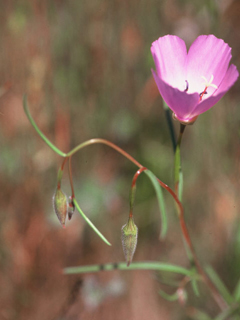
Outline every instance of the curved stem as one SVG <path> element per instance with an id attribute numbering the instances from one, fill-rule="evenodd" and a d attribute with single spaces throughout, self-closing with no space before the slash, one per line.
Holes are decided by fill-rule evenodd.
<path id="1" fill-rule="evenodd" d="M 215 300 L 219 306 L 221 310 L 226 309 L 228 305 L 220 294 L 215 286 L 206 274 L 199 261 L 194 249 L 185 221 L 184 216 L 184 210 L 181 202 L 175 192 L 167 185 L 157 178 L 159 184 L 171 194 L 175 201 L 178 207 L 178 215 L 183 236 L 189 249 L 191 253 L 198 271 L 202 276 L 205 282 L 209 288 Z M 111 142 L 104 139 L 96 138 L 98 139 L 92 139 L 85 142 L 76 147 L 71 151 L 67 153 L 67 157 L 71 156 L 81 149 L 89 145 L 99 143 L 107 145 L 123 155 L 141 169 L 143 166 L 131 156 L 122 149 Z M 182 136 L 184 129 L 185 128 L 181 128 L 182 132 L 178 140 L 178 144 L 180 148 Z"/>
<path id="2" fill-rule="evenodd" d="M 128 159 L 137 166 L 140 167 L 142 167 L 142 165 L 136 160 L 126 152 L 124 150 L 117 146 L 113 143 L 107 140 L 99 138 L 93 138 L 79 145 L 72 150 L 70 152 L 66 154 L 67 157 L 71 156 L 81 149 L 89 145 L 94 144 L 104 144 L 114 149 L 118 152 L 120 153 Z"/>
<path id="3" fill-rule="evenodd" d="M 139 168 L 137 172 L 135 174 L 132 180 L 132 182 L 130 194 L 130 209 L 129 218 L 133 216 L 133 206 L 135 198 L 136 187 L 136 183 L 137 179 L 142 172 L 148 169 L 146 167 L 142 167 L 140 168 Z"/>
<path id="4" fill-rule="evenodd" d="M 227 302 L 223 298 L 214 284 L 208 276 L 202 267 L 195 252 L 185 221 L 184 216 L 184 212 L 182 204 L 180 201 L 182 197 L 182 188 L 179 188 L 182 178 L 181 175 L 182 174 L 181 170 L 181 166 L 180 149 L 182 138 L 186 125 L 180 123 L 180 131 L 177 143 L 175 154 L 174 170 L 175 174 L 175 194 L 169 187 L 169 191 L 172 195 L 178 205 L 178 210 L 177 210 L 181 228 L 184 239 L 188 247 L 190 253 L 193 259 L 193 261 L 199 272 L 202 276 L 205 282 L 211 291 L 214 298 L 221 310 L 225 310 L 228 306 Z M 160 181 L 159 182 L 161 185 Z"/>
<path id="5" fill-rule="evenodd" d="M 89 145 L 99 143 L 107 145 L 115 150 L 124 156 L 141 169 L 143 166 L 136 160 L 126 152 L 122 149 L 111 142 L 104 139 L 98 138 L 92 139 L 85 142 L 79 145 L 72 150 L 66 154 L 60 150 L 48 140 L 48 139 L 40 130 L 33 119 L 28 109 L 27 102 L 27 96 L 24 94 L 23 101 L 24 110 L 30 122 L 39 135 L 46 143 L 51 149 L 61 156 L 65 158 L 62 165 L 61 170 L 62 172 L 67 159 L 81 149 Z M 228 305 L 220 294 L 215 286 L 211 281 L 206 274 L 204 270 L 201 266 L 195 253 L 188 231 L 184 218 L 184 212 L 183 207 L 176 193 L 169 187 L 161 181 L 162 180 L 157 179 L 160 185 L 164 188 L 171 194 L 178 206 L 179 210 L 179 219 L 182 232 L 188 246 L 191 252 L 194 259 L 195 264 L 199 272 L 202 276 L 212 293 L 215 300 L 223 311 Z M 96 228 L 91 222 L 84 214 L 77 203 L 74 197 L 73 203 L 84 218 L 92 227 L 98 234 L 99 232 Z M 181 125 L 180 135 L 178 141 L 179 149 L 181 142 L 182 136 L 185 126 Z M 175 175 L 175 183 L 180 182 L 177 180 Z M 175 187 L 176 190 L 176 184 Z M 178 186 L 177 189 L 178 192 Z"/>

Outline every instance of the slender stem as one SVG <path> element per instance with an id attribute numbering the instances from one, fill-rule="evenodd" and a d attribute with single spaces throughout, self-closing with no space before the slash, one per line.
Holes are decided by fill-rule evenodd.
<path id="1" fill-rule="evenodd" d="M 141 167 L 135 174 L 133 178 L 130 192 L 130 210 L 129 217 L 130 219 L 133 215 L 133 206 L 135 198 L 136 188 L 136 183 L 137 179 L 142 172 L 148 169 L 145 167 Z"/>
<path id="2" fill-rule="evenodd" d="M 181 228 L 183 236 L 188 247 L 190 253 L 193 259 L 193 261 L 199 272 L 202 276 L 205 282 L 208 286 L 221 310 L 225 310 L 228 306 L 227 302 L 225 300 L 221 295 L 215 285 L 208 276 L 202 267 L 195 252 L 185 221 L 184 216 L 184 212 L 182 204 L 179 199 L 181 199 L 182 194 L 180 188 L 179 190 L 179 185 L 181 173 L 181 168 L 180 149 L 182 138 L 186 125 L 180 123 L 180 131 L 178 139 L 177 144 L 175 155 L 175 160 L 174 164 L 175 166 L 174 170 L 175 174 L 175 193 L 168 187 L 170 193 L 173 197 L 178 205 L 178 210 L 177 210 Z M 158 181 L 162 186 L 162 182 Z"/>
<path id="3" fill-rule="evenodd" d="M 189 248 L 194 260 L 194 262 L 199 272 L 202 276 L 205 282 L 208 286 L 221 310 L 224 310 L 227 306 L 227 304 L 223 298 L 220 294 L 215 286 L 206 274 L 200 263 L 193 247 L 189 233 L 185 222 L 184 215 L 184 210 L 182 204 L 179 199 L 176 193 L 167 185 L 157 178 L 160 185 L 164 188 L 171 194 L 178 206 L 179 218 L 181 228 L 183 236 Z M 71 156 L 78 151 L 83 148 L 91 144 L 100 143 L 107 145 L 120 153 L 134 163 L 140 169 L 145 168 L 131 156 L 123 150 L 111 142 L 103 139 L 91 139 L 81 144 L 68 153 L 67 156 Z M 178 145 L 180 149 L 182 137 L 185 127 L 186 126 L 181 124 L 180 133 L 178 140 Z"/>
<path id="4" fill-rule="evenodd" d="M 204 270 L 199 262 L 198 258 L 194 250 L 188 230 L 185 222 L 184 215 L 184 210 L 182 204 L 179 199 L 176 193 L 167 185 L 157 178 L 159 184 L 171 194 L 177 204 L 178 208 L 178 215 L 183 236 L 193 257 L 196 266 L 199 272 L 202 276 L 205 282 L 208 286 L 221 310 L 224 310 L 227 306 L 227 304 L 223 298 L 220 294 L 215 286 L 206 274 Z M 107 145 L 123 155 L 141 169 L 144 168 L 142 165 L 131 156 L 119 147 L 114 144 L 113 143 L 103 139 L 92 139 L 83 143 L 76 147 L 71 151 L 67 154 L 67 158 L 71 156 L 81 149 L 89 145 L 99 143 Z M 181 144 L 182 135 L 186 126 L 181 125 L 180 136 L 179 134 L 178 144 L 179 148 Z"/>
<path id="5" fill-rule="evenodd" d="M 176 137 L 173 124 L 172 119 L 171 111 L 165 102 L 166 101 L 163 101 L 163 105 L 165 112 L 167 122 L 170 133 L 171 141 L 172 141 L 172 145 L 174 153 L 175 153 L 177 143 L 176 142 Z"/>
<path id="6" fill-rule="evenodd" d="M 179 199 L 182 200 L 182 185 L 181 187 L 182 179 L 181 162 L 180 153 L 180 149 L 182 138 L 186 125 L 180 124 L 180 131 L 178 139 L 177 144 L 175 151 L 174 168 L 175 188 L 175 192 L 178 196 Z"/>
<path id="7" fill-rule="evenodd" d="M 160 185 L 164 188 L 172 195 L 178 206 L 179 210 L 179 216 L 180 224 L 183 235 L 190 250 L 194 259 L 195 264 L 199 272 L 202 276 L 212 293 L 215 300 L 223 311 L 228 305 L 220 294 L 215 286 L 208 277 L 201 266 L 195 253 L 188 231 L 184 218 L 184 212 L 183 207 L 177 195 L 178 193 L 178 187 L 179 179 L 177 179 L 177 170 L 175 170 L 175 187 L 176 193 L 169 187 L 161 181 L 157 179 Z M 64 153 L 51 143 L 48 139 L 40 130 L 33 119 L 28 109 L 27 102 L 27 98 L 24 94 L 23 101 L 24 110 L 30 122 L 39 135 L 54 152 L 65 158 L 62 165 L 61 170 L 62 172 L 67 159 L 81 149 L 89 145 L 99 143 L 107 145 L 115 150 L 124 156 L 141 169 L 143 166 L 136 160 L 126 152 L 111 142 L 107 141 L 108 140 L 98 138 L 89 140 L 79 145 L 72 150 L 68 154 Z M 73 202 L 77 209 L 93 229 L 100 235 L 102 239 L 104 238 L 106 243 L 110 244 L 102 235 L 92 223 L 84 214 L 80 208 L 75 198 L 74 197 Z M 180 133 L 178 141 L 177 149 L 179 145 L 179 155 L 182 135 L 186 126 L 181 125 L 180 129 Z M 179 166 L 176 166 L 177 162 L 175 160 L 175 168 L 178 167 L 178 174 L 179 172 Z M 62 174 L 60 171 L 60 176 Z"/>
<path id="8" fill-rule="evenodd" d="M 147 170 L 147 168 L 145 167 L 141 167 L 135 174 L 132 180 L 132 186 L 131 184 L 132 189 L 134 186 L 135 188 L 136 182 L 139 176 L 143 171 Z"/>
<path id="9" fill-rule="evenodd" d="M 71 188 L 72 196 L 72 201 L 75 197 L 73 182 L 72 173 L 71 159 L 71 155 L 69 158 L 69 168 L 68 166 L 69 170 L 69 176 Z"/>
<path id="10" fill-rule="evenodd" d="M 59 190 L 61 187 L 61 182 L 63 173 L 64 167 L 65 164 L 68 159 L 69 158 L 64 158 L 64 159 L 61 166 L 58 171 L 57 180 L 57 189 Z"/>
<path id="11" fill-rule="evenodd" d="M 126 152 L 124 150 L 117 146 L 113 143 L 107 140 L 99 138 L 93 138 L 95 139 L 91 139 L 79 145 L 69 152 L 66 156 L 71 156 L 81 149 L 89 145 L 98 143 L 107 145 L 108 146 L 114 149 L 118 152 L 120 153 L 136 165 L 136 166 L 141 167 L 143 166 L 136 160 Z"/>
<path id="12" fill-rule="evenodd" d="M 122 262 L 114 264 L 94 265 L 71 267 L 65 268 L 63 271 L 64 274 L 68 274 L 83 273 L 89 272 L 110 271 L 115 269 L 122 270 L 154 270 L 172 272 L 181 274 L 192 277 L 191 272 L 191 271 L 182 267 L 174 265 L 159 262 L 145 261 L 143 262 L 134 262 L 130 265 L 128 266 L 127 267 L 126 262 Z"/>

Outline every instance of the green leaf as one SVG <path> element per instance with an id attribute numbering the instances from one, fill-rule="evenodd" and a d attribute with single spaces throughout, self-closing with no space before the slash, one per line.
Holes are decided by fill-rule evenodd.
<path id="1" fill-rule="evenodd" d="M 174 167 L 174 171 L 175 185 L 178 185 L 178 195 L 177 195 L 180 201 L 182 201 L 183 182 L 183 175 L 181 167 L 181 161 L 180 150 L 180 146 L 178 143 L 176 149 L 175 154 Z"/>
<path id="2" fill-rule="evenodd" d="M 152 183 L 156 193 L 161 215 L 161 225 L 160 238 L 162 238 L 162 239 L 166 237 L 168 227 L 167 220 L 165 205 L 164 199 L 161 186 L 159 184 L 157 179 L 153 173 L 149 170 L 144 170 L 145 174 L 148 176 Z"/>
<path id="3" fill-rule="evenodd" d="M 195 295 L 199 297 L 200 295 L 198 286 L 197 281 L 196 279 L 192 279 L 191 283 L 193 290 L 195 294 Z"/>
<path id="4" fill-rule="evenodd" d="M 240 308 L 239 304 L 234 304 L 225 310 L 220 313 L 214 320 L 226 320 L 230 319 L 234 320 L 238 320 L 240 319 L 239 312 L 240 312 Z M 233 317 L 230 317 L 234 315 L 235 315 L 233 319 Z"/>
<path id="5" fill-rule="evenodd" d="M 196 309 L 195 308 L 192 312 L 192 314 L 190 316 L 191 319 L 196 320 L 214 320 L 211 317 L 204 312 Z"/>
<path id="6" fill-rule="evenodd" d="M 50 141 L 41 131 L 38 127 L 31 115 L 29 109 L 28 110 L 27 100 L 27 96 L 26 93 L 23 97 L 23 105 L 25 113 L 27 116 L 30 122 L 36 131 L 46 144 L 55 152 L 59 155 L 63 157 L 64 157 L 68 156 L 60 150 L 52 143 Z"/>
<path id="7" fill-rule="evenodd" d="M 79 206 L 75 198 L 74 197 L 73 202 L 76 208 L 79 212 L 83 218 L 87 223 L 95 232 L 104 242 L 110 246 L 111 246 L 111 244 L 102 234 L 95 226 L 90 220 L 83 212 Z"/>
<path id="8" fill-rule="evenodd" d="M 169 264 L 159 262 L 149 261 L 146 261 L 142 262 L 135 262 L 131 263 L 131 265 L 127 267 L 126 262 L 122 262 L 115 264 L 93 265 L 84 266 L 70 267 L 64 269 L 63 272 L 65 274 L 70 274 L 87 273 L 92 272 L 107 271 L 111 271 L 116 269 L 121 270 L 148 270 L 163 271 L 181 274 L 184 275 L 191 276 L 191 271 L 187 269 L 180 266 Z"/>
<path id="9" fill-rule="evenodd" d="M 212 281 L 218 289 L 222 296 L 226 301 L 229 305 L 230 304 L 233 302 L 233 298 L 228 290 L 213 268 L 211 266 L 207 266 L 206 269 L 206 271 L 208 275 Z"/>
<path id="10" fill-rule="evenodd" d="M 234 296 L 234 300 L 236 301 L 240 301 L 240 278 L 235 288 L 233 296 Z"/>

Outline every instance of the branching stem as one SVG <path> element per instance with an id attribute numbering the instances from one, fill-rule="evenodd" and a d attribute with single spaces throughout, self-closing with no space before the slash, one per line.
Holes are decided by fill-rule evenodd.
<path id="1" fill-rule="evenodd" d="M 183 236 L 193 257 L 196 266 L 199 272 L 202 276 L 206 284 L 209 288 L 215 300 L 219 306 L 221 310 L 225 310 L 228 306 L 226 302 L 210 279 L 209 279 L 201 265 L 194 250 L 188 230 L 185 222 L 184 215 L 184 210 L 181 202 L 178 195 L 179 191 L 179 176 L 180 162 L 176 158 L 175 154 L 175 189 L 176 193 L 168 186 L 158 179 L 159 184 L 171 194 L 175 201 L 178 207 L 178 215 Z M 27 116 L 30 122 L 39 135 L 46 143 L 52 150 L 64 158 L 62 165 L 60 170 L 63 171 L 65 163 L 69 158 L 69 174 L 73 197 L 73 202 L 76 207 L 83 216 L 88 223 L 92 225 L 88 218 L 83 214 L 79 206 L 74 197 L 74 191 L 72 179 L 71 164 L 71 157 L 78 151 L 90 145 L 95 144 L 104 144 L 112 148 L 121 154 L 137 166 L 142 172 L 144 167 L 136 160 L 130 155 L 122 149 L 111 142 L 107 140 L 99 138 L 91 139 L 83 143 L 82 143 L 66 154 L 64 153 L 51 143 L 48 139 L 41 131 L 33 119 L 29 111 L 27 104 L 27 98 L 24 94 L 23 101 L 24 109 Z M 186 126 L 181 124 L 180 133 L 177 144 L 176 153 L 179 152 L 179 160 L 180 158 L 180 148 L 182 135 Z M 92 226 L 98 234 L 100 233 L 94 226 Z"/>

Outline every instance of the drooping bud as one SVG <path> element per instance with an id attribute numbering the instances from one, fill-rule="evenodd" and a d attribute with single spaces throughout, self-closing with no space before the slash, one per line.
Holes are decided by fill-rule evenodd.
<path id="1" fill-rule="evenodd" d="M 67 197 L 64 192 L 60 189 L 57 189 L 53 197 L 53 204 L 54 210 L 59 220 L 63 227 L 65 227 L 65 223 L 66 217 L 68 210 L 68 202 Z"/>
<path id="2" fill-rule="evenodd" d="M 137 244 L 138 230 L 137 226 L 135 224 L 132 216 L 130 216 L 127 224 L 125 224 L 122 228 L 122 243 L 124 255 L 127 263 L 127 266 L 129 266 L 131 262 L 136 249 Z"/>

